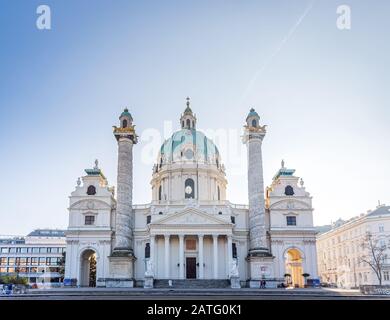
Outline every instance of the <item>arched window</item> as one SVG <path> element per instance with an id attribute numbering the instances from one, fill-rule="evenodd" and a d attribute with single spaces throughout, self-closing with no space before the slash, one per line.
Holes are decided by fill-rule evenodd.
<path id="1" fill-rule="evenodd" d="M 162 198 L 162 187 L 160 184 L 158 191 L 158 200 L 160 200 L 161 202 Z"/>
<path id="2" fill-rule="evenodd" d="M 146 243 L 145 248 L 145 258 L 150 258 L 150 243 Z"/>
<path id="3" fill-rule="evenodd" d="M 285 195 L 291 196 L 294 195 L 294 190 L 292 186 L 289 185 L 285 187 Z"/>
<path id="4" fill-rule="evenodd" d="M 189 119 L 187 119 L 186 122 L 187 128 L 190 128 L 191 127 L 191 123 Z"/>
<path id="5" fill-rule="evenodd" d="M 127 128 L 127 124 L 128 124 L 126 119 L 123 119 L 122 123 L 122 127 L 125 128 Z"/>
<path id="6" fill-rule="evenodd" d="M 194 129 L 195 125 L 194 121 L 192 121 L 192 122 L 192 126 Z"/>
<path id="7" fill-rule="evenodd" d="M 255 127 L 257 126 L 257 122 L 254 118 L 252 121 L 252 126 Z"/>
<path id="8" fill-rule="evenodd" d="M 189 178 L 185 180 L 185 185 L 184 189 L 185 193 L 185 198 L 187 199 L 191 198 L 195 198 L 194 187 L 194 180 L 190 178 Z"/>
<path id="9" fill-rule="evenodd" d="M 96 190 L 95 186 L 91 185 L 90 185 L 87 190 L 87 194 L 90 195 L 94 195 L 96 194 Z"/>
<path id="10" fill-rule="evenodd" d="M 220 195 L 220 190 L 219 185 L 217 188 L 218 200 L 221 200 Z"/>

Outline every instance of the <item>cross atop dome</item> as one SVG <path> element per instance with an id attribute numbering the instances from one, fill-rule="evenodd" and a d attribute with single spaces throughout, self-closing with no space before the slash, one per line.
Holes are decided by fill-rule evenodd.
<path id="1" fill-rule="evenodd" d="M 192 110 L 190 107 L 190 99 L 187 95 L 186 102 L 186 108 L 180 119 L 182 129 L 195 129 L 196 127 L 196 118 L 195 114 L 193 114 Z"/>

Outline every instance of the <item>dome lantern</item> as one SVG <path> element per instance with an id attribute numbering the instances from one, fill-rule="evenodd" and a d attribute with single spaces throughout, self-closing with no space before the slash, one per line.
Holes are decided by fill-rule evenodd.
<path id="1" fill-rule="evenodd" d="M 187 129 L 191 130 L 192 129 L 196 129 L 196 118 L 195 114 L 193 114 L 192 110 L 190 107 L 190 98 L 188 97 L 185 99 L 187 100 L 186 104 L 186 108 L 180 119 L 181 127 L 183 129 Z"/>

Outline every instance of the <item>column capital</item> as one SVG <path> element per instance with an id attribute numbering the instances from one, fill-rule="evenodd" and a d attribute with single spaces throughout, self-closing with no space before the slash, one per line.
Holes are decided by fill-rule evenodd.
<path id="1" fill-rule="evenodd" d="M 178 234 L 178 236 L 180 239 L 184 239 L 184 236 L 186 235 L 182 234 Z"/>
<path id="2" fill-rule="evenodd" d="M 214 239 L 218 238 L 219 234 L 212 234 L 213 239 Z"/>
<path id="3" fill-rule="evenodd" d="M 170 239 L 171 234 L 164 234 L 164 238 L 166 239 Z"/>
<path id="4" fill-rule="evenodd" d="M 202 238 L 206 235 L 203 234 L 198 234 L 198 238 Z"/>

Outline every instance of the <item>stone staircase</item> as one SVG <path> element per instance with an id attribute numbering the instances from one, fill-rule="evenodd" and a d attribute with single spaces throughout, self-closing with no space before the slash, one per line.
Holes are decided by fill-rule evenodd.
<path id="1" fill-rule="evenodd" d="M 230 288 L 230 281 L 226 279 L 217 280 L 201 279 L 172 279 L 172 288 L 176 288 L 197 289 L 202 289 L 223 288 Z M 169 288 L 168 280 L 164 279 L 154 279 L 154 288 Z"/>

